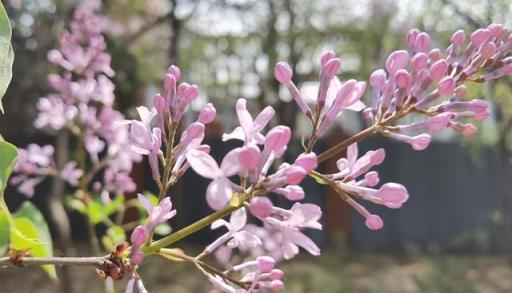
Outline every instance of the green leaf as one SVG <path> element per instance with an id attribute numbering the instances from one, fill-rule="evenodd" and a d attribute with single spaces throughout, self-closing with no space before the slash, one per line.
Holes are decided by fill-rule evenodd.
<path id="1" fill-rule="evenodd" d="M 124 196 L 120 195 L 118 195 L 110 202 L 106 204 L 104 204 L 104 211 L 107 216 L 109 216 L 117 212 L 121 208 L 123 207 L 124 201 Z M 96 199 L 99 204 L 103 204 L 100 199 Z"/>
<path id="2" fill-rule="evenodd" d="M 5 202 L 4 196 L 4 192 L 6 187 L 8 183 L 8 179 L 12 172 L 14 168 L 18 155 L 17 148 L 13 145 L 5 141 L 0 140 L 0 211 L 3 211 L 6 216 L 9 223 L 13 225 L 12 217 L 7 206 Z"/>
<path id="3" fill-rule="evenodd" d="M 4 255 L 6 252 L 8 248 L 9 244 L 9 235 L 10 233 L 8 217 L 4 211 L 0 210 L 0 256 Z"/>
<path id="4" fill-rule="evenodd" d="M 85 204 L 80 200 L 76 198 L 74 198 L 70 196 L 66 196 L 65 198 L 65 202 L 66 206 L 70 208 L 83 214 L 86 214 L 87 212 L 87 208 Z"/>
<path id="5" fill-rule="evenodd" d="M 87 217 L 88 215 L 90 221 L 95 225 L 101 223 L 107 216 L 102 205 L 98 202 L 92 201 L 87 207 Z"/>
<path id="6" fill-rule="evenodd" d="M 32 255 L 38 257 L 53 257 L 53 247 L 51 235 L 46 221 L 44 217 L 37 207 L 30 202 L 29 201 L 25 201 L 18 210 L 15 214 L 16 219 L 29 219 L 33 225 L 36 231 L 36 236 L 28 236 L 35 238 L 40 241 L 42 245 L 39 245 L 32 249 Z M 51 265 L 46 265 L 42 267 L 47 273 L 51 279 L 56 280 L 57 276 L 55 271 L 55 267 Z"/>
<path id="7" fill-rule="evenodd" d="M 8 179 L 14 168 L 18 153 L 17 152 L 17 148 L 13 145 L 5 141 L 0 140 L 0 195 L 3 199 L 3 193 L 8 183 Z"/>
<path id="8" fill-rule="evenodd" d="M 14 52 L 11 43 L 11 29 L 10 22 L 5 9 L 2 3 L 0 1 L 0 112 L 4 112 L 2 104 L 2 99 L 12 78 L 12 68 L 14 57 Z"/>

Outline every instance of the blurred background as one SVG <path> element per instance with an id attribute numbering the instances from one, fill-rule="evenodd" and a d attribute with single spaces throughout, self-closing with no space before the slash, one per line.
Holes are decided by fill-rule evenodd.
<path id="1" fill-rule="evenodd" d="M 497 21 L 512 29 L 512 4 L 510 0 L 400 0 L 346 0 L 342 1 L 292 0 L 98 0 L 115 77 L 117 107 L 128 116 L 134 116 L 134 107 L 141 104 L 152 105 L 152 97 L 160 90 L 165 69 L 172 64 L 180 66 L 185 80 L 197 84 L 201 91 L 195 110 L 207 100 L 214 103 L 219 114 L 215 123 L 207 127 L 207 140 L 212 146 L 214 157 L 221 158 L 233 145 L 222 143 L 220 137 L 235 128 L 234 101 L 241 96 L 249 99 L 254 112 L 270 104 L 278 111 L 273 124 L 285 124 L 296 130 L 298 150 L 300 137 L 309 126 L 273 77 L 273 64 L 285 60 L 294 67 L 296 83 L 306 89 L 318 79 L 320 55 L 326 50 L 334 50 L 342 59 L 341 79 L 367 80 L 372 71 L 383 66 L 386 57 L 391 51 L 405 47 L 404 37 L 409 28 L 417 27 L 432 34 L 435 46 L 446 47 L 453 32 L 462 28 L 468 32 Z M 386 149 L 387 159 L 379 169 L 382 181 L 400 182 L 407 187 L 411 195 L 409 202 L 399 210 L 371 207 L 384 218 L 385 228 L 376 232 L 366 229 L 362 218 L 354 213 L 334 193 L 306 181 L 307 201 L 317 203 L 324 208 L 324 231 L 311 235 L 325 252 L 321 258 L 303 257 L 287 264 L 287 292 L 512 292 L 512 155 L 512 78 L 494 83 L 470 86 L 468 96 L 486 98 L 492 105 L 492 117 L 479 127 L 478 137 L 464 139 L 448 130 L 437 136 L 430 148 L 422 152 L 414 152 L 409 146 L 374 137 L 360 144 L 363 151 L 381 147 Z M 52 136 L 33 127 L 36 100 L 50 92 L 46 76 L 57 69 L 45 59 L 47 52 L 57 46 L 57 38 L 65 27 L 79 1 L 63 0 L 3 0 L 13 24 L 13 42 L 15 57 L 13 80 L 4 99 L 6 114 L 0 117 L 0 133 L 9 141 L 21 147 L 29 143 L 52 143 Z M 172 228 L 182 227 L 210 213 L 202 196 L 208 183 L 189 171 L 173 195 L 179 214 Z M 170 267 L 148 266 L 145 279 L 152 292 L 206 292 L 200 275 L 180 267 Z M 32 281 L 20 283 L 15 271 L 0 270 L 0 279 L 7 292 L 54 292 L 56 285 L 46 281 L 43 272 L 29 270 Z M 345 115 L 319 146 L 318 153 L 365 127 L 360 115 Z M 139 164 L 133 174 L 139 191 L 155 189 L 146 164 Z M 77 292 L 90 292 L 94 272 L 77 268 Z M 70 213 L 73 229 L 73 238 L 79 247 L 87 235 L 81 217 Z M 39 187 L 33 201 L 47 213 L 51 212 L 45 200 L 49 187 L 47 183 Z M 187 239 L 192 246 L 203 244 L 214 238 L 206 231 Z M 7 201 L 14 208 L 22 199 L 11 189 Z M 334 161 L 321 166 L 326 171 L 336 166 Z"/>

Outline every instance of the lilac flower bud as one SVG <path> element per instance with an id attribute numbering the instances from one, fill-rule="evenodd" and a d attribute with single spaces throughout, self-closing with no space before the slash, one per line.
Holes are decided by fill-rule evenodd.
<path id="1" fill-rule="evenodd" d="M 164 78 L 164 88 L 167 93 L 169 93 L 174 90 L 175 86 L 176 88 L 176 83 L 177 81 L 175 76 L 170 74 L 166 74 Z"/>
<path id="2" fill-rule="evenodd" d="M 412 139 L 410 143 L 413 149 L 416 150 L 422 150 L 426 149 L 429 145 L 431 141 L 431 136 L 428 134 L 422 134 L 412 137 Z"/>
<path id="3" fill-rule="evenodd" d="M 487 59 L 491 58 L 492 57 L 496 54 L 497 50 L 497 48 L 494 42 L 487 42 L 481 47 L 480 52 L 482 58 Z"/>
<path id="4" fill-rule="evenodd" d="M 253 145 L 247 145 L 242 148 L 239 154 L 239 160 L 240 164 L 244 169 L 251 170 L 255 169 L 258 167 L 260 159 L 260 150 L 257 146 Z"/>
<path id="5" fill-rule="evenodd" d="M 186 101 L 191 101 L 197 97 L 199 93 L 199 91 L 197 85 L 190 85 L 189 87 L 184 90 L 183 94 L 185 98 Z"/>
<path id="6" fill-rule="evenodd" d="M 141 264 L 144 260 L 144 253 L 142 251 L 138 250 L 132 252 L 130 257 L 131 263 L 136 265 Z"/>
<path id="7" fill-rule="evenodd" d="M 51 49 L 47 54 L 47 57 L 50 62 L 55 64 L 59 64 L 64 58 L 61 52 L 55 49 Z"/>
<path id="8" fill-rule="evenodd" d="M 304 153 L 300 155 L 299 155 L 294 164 L 295 165 L 302 167 L 306 172 L 308 172 L 317 168 L 318 164 L 317 157 L 315 153 Z"/>
<path id="9" fill-rule="evenodd" d="M 421 134 L 413 137 L 405 135 L 392 132 L 391 132 L 387 134 L 392 138 L 405 142 L 411 145 L 411 147 L 415 150 L 423 150 L 427 148 L 430 143 L 432 137 L 428 134 Z"/>
<path id="10" fill-rule="evenodd" d="M 386 67 L 387 71 L 391 74 L 394 74 L 397 70 L 402 69 L 406 67 L 409 61 L 409 55 L 407 51 L 403 50 L 398 50 L 390 54 L 386 62 Z"/>
<path id="11" fill-rule="evenodd" d="M 373 187 L 371 186 L 376 186 L 379 182 L 380 180 L 379 175 L 377 171 L 372 171 L 365 174 L 365 181 L 368 186 Z"/>
<path id="12" fill-rule="evenodd" d="M 385 151 L 383 148 L 379 148 L 372 153 L 371 158 L 371 162 L 373 166 L 379 165 L 384 161 L 385 157 Z"/>
<path id="13" fill-rule="evenodd" d="M 200 137 L 204 132 L 205 128 L 204 124 L 200 122 L 195 122 L 191 124 L 186 128 L 185 132 L 187 136 L 187 139 L 192 139 Z"/>
<path id="14" fill-rule="evenodd" d="M 431 61 L 435 61 L 439 60 L 442 56 L 441 50 L 438 48 L 434 48 L 429 52 L 428 57 L 429 57 Z"/>
<path id="15" fill-rule="evenodd" d="M 415 54 L 411 61 L 411 64 L 414 71 L 419 71 L 423 69 L 427 66 L 428 62 L 428 57 L 425 53 L 419 52 Z"/>
<path id="16" fill-rule="evenodd" d="M 454 93 L 455 97 L 460 98 L 464 97 L 467 93 L 467 89 L 465 85 L 461 85 L 456 88 L 455 87 Z"/>
<path id="17" fill-rule="evenodd" d="M 396 183 L 387 183 L 383 185 L 382 185 L 378 192 L 378 196 L 386 202 L 397 203 L 403 203 L 407 201 L 409 197 L 408 191 L 407 190 L 403 185 Z"/>
<path id="18" fill-rule="evenodd" d="M 329 50 L 322 55 L 321 59 L 321 63 L 322 67 L 324 65 L 330 60 L 336 57 L 335 51 Z"/>
<path id="19" fill-rule="evenodd" d="M 283 278 L 284 276 L 284 272 L 278 269 L 272 269 L 270 272 L 270 276 L 271 280 L 279 280 Z"/>
<path id="20" fill-rule="evenodd" d="M 259 197 L 253 197 L 250 201 L 250 205 L 249 209 L 252 214 L 257 217 L 261 218 L 265 218 L 271 215 L 273 206 L 272 202 L 267 197 L 261 196 L 257 196 Z"/>
<path id="21" fill-rule="evenodd" d="M 376 88 L 382 91 L 383 90 L 385 89 L 387 78 L 386 72 L 384 70 L 380 69 L 373 72 L 370 77 L 370 82 L 371 86 Z"/>
<path id="22" fill-rule="evenodd" d="M 273 292 L 280 292 L 284 290 L 284 283 L 280 280 L 273 280 L 272 282 L 271 280 L 270 286 Z"/>
<path id="23" fill-rule="evenodd" d="M 263 273 L 267 273 L 272 271 L 274 267 L 276 262 L 272 257 L 268 256 L 261 256 L 256 259 L 258 266 L 258 267 Z"/>
<path id="24" fill-rule="evenodd" d="M 369 229 L 374 230 L 378 230 L 382 228 L 383 226 L 383 220 L 378 215 L 372 214 L 367 217 L 365 221 L 365 224 Z"/>
<path id="25" fill-rule="evenodd" d="M 473 124 L 469 123 L 465 124 L 457 122 L 452 122 L 449 127 L 456 131 L 461 133 L 462 135 L 467 136 L 472 136 L 476 134 L 477 130 L 477 129 Z"/>
<path id="26" fill-rule="evenodd" d="M 439 80 L 446 75 L 448 68 L 448 64 L 445 59 L 440 59 L 431 65 L 430 70 L 430 78 L 434 80 Z"/>
<path id="27" fill-rule="evenodd" d="M 447 112 L 449 113 L 442 113 L 438 115 L 431 117 L 427 120 L 425 122 L 428 128 L 433 131 L 439 131 L 447 127 L 449 124 L 452 118 L 452 113 Z"/>
<path id="28" fill-rule="evenodd" d="M 207 103 L 209 104 L 204 105 L 200 111 L 198 119 L 198 121 L 204 124 L 208 124 L 215 120 L 216 114 L 216 110 L 212 103 Z"/>
<path id="29" fill-rule="evenodd" d="M 404 69 L 399 69 L 401 70 L 397 70 L 394 76 L 397 86 L 403 89 L 404 89 L 408 88 L 411 84 L 412 80 L 411 75 Z"/>
<path id="30" fill-rule="evenodd" d="M 331 77 L 337 74 L 338 71 L 341 66 L 341 60 L 338 58 L 332 58 L 324 64 L 323 63 L 322 69 L 322 73 L 326 75 L 327 76 Z"/>
<path id="31" fill-rule="evenodd" d="M 468 106 L 468 110 L 475 112 L 483 112 L 488 110 L 489 105 L 487 101 L 480 99 L 474 99 L 470 101 Z"/>
<path id="32" fill-rule="evenodd" d="M 157 112 L 158 113 L 162 113 L 164 112 L 166 107 L 165 98 L 163 97 L 159 94 L 157 94 L 154 99 L 154 106 Z"/>
<path id="33" fill-rule="evenodd" d="M 142 225 L 138 225 L 133 231 L 130 238 L 131 243 L 135 246 L 141 247 L 149 238 L 149 233 L 146 227 Z"/>
<path id="34" fill-rule="evenodd" d="M 447 76 L 440 81 L 439 81 L 437 89 L 440 95 L 450 95 L 453 91 L 455 87 L 456 83 L 456 82 L 451 76 Z"/>
<path id="35" fill-rule="evenodd" d="M 285 126 L 280 125 L 271 129 L 267 134 L 265 138 L 265 147 L 270 149 L 271 150 L 276 151 L 280 151 L 287 146 L 291 138 L 291 129 Z"/>
<path id="36" fill-rule="evenodd" d="M 290 66 L 285 62 L 280 62 L 275 65 L 274 70 L 274 75 L 276 79 L 277 80 L 282 84 L 288 84 L 291 80 L 293 73 L 293 72 Z"/>
<path id="37" fill-rule="evenodd" d="M 501 38 L 507 31 L 505 27 L 501 24 L 492 23 L 494 24 L 490 24 L 487 29 L 490 31 L 490 37 L 493 38 Z"/>
<path id="38" fill-rule="evenodd" d="M 482 44 L 488 40 L 490 34 L 489 30 L 481 28 L 473 32 L 470 37 L 470 40 L 473 45 L 477 45 L 477 46 Z"/>
<path id="39" fill-rule="evenodd" d="M 413 47 L 415 45 L 416 39 L 418 35 L 420 32 L 417 28 L 413 28 L 409 30 L 406 36 L 406 42 L 409 47 Z"/>
<path id="40" fill-rule="evenodd" d="M 175 77 L 175 80 L 178 81 L 181 79 L 181 72 L 179 68 L 180 67 L 174 66 L 176 65 L 171 65 L 167 70 L 167 74 L 169 74 Z"/>
<path id="41" fill-rule="evenodd" d="M 286 169 L 286 180 L 288 184 L 295 185 L 300 184 L 306 175 L 306 171 L 302 168 L 298 166 L 290 166 L 290 167 Z"/>
<path id="42" fill-rule="evenodd" d="M 422 52 L 427 52 L 430 50 L 431 44 L 431 38 L 427 33 L 423 32 L 417 35 L 415 42 L 415 47 L 417 51 Z"/>
<path id="43" fill-rule="evenodd" d="M 275 192 L 284 196 L 289 200 L 294 201 L 296 201 L 304 199 L 304 191 L 301 186 L 295 185 L 288 185 L 285 187 L 276 189 Z"/>
<path id="44" fill-rule="evenodd" d="M 465 34 L 464 30 L 458 30 L 452 35 L 451 39 L 451 43 L 456 45 L 460 46 L 464 43 L 465 39 Z"/>

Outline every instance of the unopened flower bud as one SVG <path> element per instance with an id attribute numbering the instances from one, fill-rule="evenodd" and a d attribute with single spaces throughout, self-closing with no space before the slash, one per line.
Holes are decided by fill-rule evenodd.
<path id="1" fill-rule="evenodd" d="M 242 167 L 248 170 L 252 170 L 257 168 L 260 160 L 260 150 L 257 146 L 253 145 L 247 145 L 242 148 L 239 154 L 239 160 Z"/>
<path id="2" fill-rule="evenodd" d="M 473 45 L 477 45 L 477 46 L 482 44 L 488 40 L 490 34 L 489 30 L 481 28 L 473 32 L 470 37 L 471 42 Z"/>
<path id="3" fill-rule="evenodd" d="M 270 287 L 271 287 L 273 292 L 280 292 L 284 290 L 284 283 L 280 280 L 273 280 L 272 282 L 271 280 Z"/>
<path id="4" fill-rule="evenodd" d="M 274 75 L 276 79 L 277 80 L 282 84 L 286 84 L 290 82 L 293 74 L 293 72 L 290 66 L 285 62 L 280 62 L 275 65 L 274 70 Z"/>
<path id="5" fill-rule="evenodd" d="M 207 103 L 209 104 L 204 105 L 200 111 L 198 119 L 198 121 L 204 124 L 208 124 L 212 122 L 215 119 L 216 115 L 216 110 L 212 103 Z"/>
<path id="6" fill-rule="evenodd" d="M 251 213 L 257 217 L 264 218 L 265 218 L 271 215 L 273 206 L 272 202 L 267 197 L 261 196 L 256 196 L 258 197 L 253 197 L 250 201 L 250 205 L 249 209 Z"/>
<path id="7" fill-rule="evenodd" d="M 268 256 L 261 256 L 256 259 L 259 269 L 263 272 L 265 273 L 270 272 L 272 271 L 274 267 L 276 262 L 272 257 Z"/>
<path id="8" fill-rule="evenodd" d="M 315 153 L 304 153 L 300 155 L 299 155 L 294 164 L 301 167 L 307 172 L 308 172 L 317 168 L 318 164 L 317 157 Z"/>
<path id="9" fill-rule="evenodd" d="M 136 265 L 141 264 L 144 260 L 144 253 L 142 251 L 138 250 L 132 252 L 130 257 L 131 263 Z"/>
<path id="10" fill-rule="evenodd" d="M 464 30 L 458 30 L 452 35 L 451 39 L 451 43 L 456 45 L 460 46 L 464 43 L 465 39 L 465 34 Z"/>
<path id="11" fill-rule="evenodd" d="M 428 57 L 425 53 L 421 52 L 419 52 L 415 54 L 411 61 L 411 64 L 414 71 L 419 71 L 423 69 L 427 66 L 428 62 Z"/>
<path id="12" fill-rule="evenodd" d="M 286 179 L 288 184 L 295 185 L 300 184 L 306 175 L 306 171 L 302 168 L 298 166 L 290 166 L 286 171 Z"/>
<path id="13" fill-rule="evenodd" d="M 323 73 L 327 76 L 332 76 L 336 75 L 338 71 L 341 66 L 341 60 L 338 58 L 333 58 L 328 61 L 322 66 L 322 73 Z"/>
<path id="14" fill-rule="evenodd" d="M 174 76 L 176 81 L 179 81 L 181 78 L 181 72 L 179 68 L 180 67 L 174 66 L 176 65 L 171 65 L 167 70 L 167 74 L 169 74 Z"/>
<path id="15" fill-rule="evenodd" d="M 391 74 L 394 74 L 397 70 L 402 69 L 406 67 L 409 61 L 409 55 L 407 51 L 403 50 L 398 50 L 390 54 L 386 62 L 386 67 L 387 71 Z"/>
<path id="16" fill-rule="evenodd" d="M 149 233 L 146 227 L 142 225 L 138 225 L 133 231 L 130 238 L 131 243 L 135 246 L 140 246 L 144 244 L 148 239 L 149 235 Z"/>
<path id="17" fill-rule="evenodd" d="M 427 33 L 423 32 L 417 35 L 415 42 L 415 47 L 417 51 L 422 52 L 427 52 L 430 50 L 431 44 L 431 38 Z"/>
<path id="18" fill-rule="evenodd" d="M 284 272 L 278 269 L 272 269 L 270 272 L 270 278 L 273 280 L 279 280 L 283 278 L 284 276 Z"/>
<path id="19" fill-rule="evenodd" d="M 365 224 L 369 229 L 374 230 L 378 230 L 382 228 L 383 226 L 383 220 L 379 217 L 381 216 L 375 215 L 374 214 L 368 216 L 365 221 Z"/>
<path id="20" fill-rule="evenodd" d="M 454 80 L 451 76 L 447 76 L 440 81 L 439 80 L 438 86 L 437 88 L 440 95 L 450 95 L 453 91 L 455 87 L 456 83 L 455 78 Z"/>
<path id="21" fill-rule="evenodd" d="M 291 129 L 285 126 L 280 125 L 271 129 L 267 134 L 265 138 L 265 147 L 270 149 L 274 151 L 280 151 L 287 146 L 291 138 Z"/>
<path id="22" fill-rule="evenodd" d="M 321 64 L 324 65 L 330 60 L 336 57 L 335 51 L 329 50 L 322 55 L 321 60 Z"/>
<path id="23" fill-rule="evenodd" d="M 408 88 L 411 84 L 412 80 L 411 76 L 405 69 L 401 69 L 395 72 L 395 81 L 398 87 L 404 89 Z"/>
<path id="24" fill-rule="evenodd" d="M 448 68 L 448 64 L 445 59 L 440 59 L 431 65 L 430 70 L 430 75 L 431 79 L 435 80 L 439 80 L 446 75 Z"/>
<path id="25" fill-rule="evenodd" d="M 406 42 L 409 47 L 413 47 L 415 44 L 416 39 L 417 37 L 420 32 L 417 28 L 413 28 L 409 30 L 406 36 Z"/>
<path id="26" fill-rule="evenodd" d="M 407 190 L 403 185 L 396 183 L 387 183 L 383 185 L 382 185 L 378 192 L 378 196 L 386 202 L 396 202 L 403 203 L 407 201 L 409 197 L 408 191 Z"/>

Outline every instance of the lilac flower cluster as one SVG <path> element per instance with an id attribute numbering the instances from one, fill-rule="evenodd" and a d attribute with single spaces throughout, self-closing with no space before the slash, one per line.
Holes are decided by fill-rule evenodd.
<path id="1" fill-rule="evenodd" d="M 42 171 L 47 163 L 52 161 L 53 149 L 50 145 L 43 147 L 44 152 L 38 151 L 38 147 L 31 145 L 25 150 L 19 150 L 22 155 L 15 170 L 20 176 L 12 178 L 11 183 L 19 185 L 18 190 L 28 196 L 33 196 L 35 185 L 43 180 L 48 175 L 60 176 L 75 187 L 84 176 L 89 163 L 93 169 L 104 169 L 104 182 L 94 182 L 94 191 L 104 194 L 104 199 L 108 201 L 110 192 L 117 194 L 135 191 L 135 185 L 129 175 L 133 162 L 140 161 L 140 155 L 130 149 L 131 142 L 127 126 L 121 123 L 124 119 L 123 115 L 113 108 L 114 96 L 114 86 L 110 79 L 115 74 L 110 65 L 110 56 L 105 51 L 106 45 L 100 29 L 99 21 L 93 11 L 85 9 L 76 9 L 70 31 L 62 34 L 59 40 L 61 48 L 52 50 L 48 53 L 48 59 L 63 69 L 62 75 L 50 74 L 48 78 L 50 84 L 56 93 L 40 98 L 37 104 L 38 115 L 35 123 L 36 127 L 56 131 L 66 129 L 76 136 L 79 142 L 79 153 L 83 149 L 88 155 L 88 160 L 78 157 L 62 166 L 60 170 L 52 163 L 50 172 Z M 37 177 L 26 180 L 20 180 L 34 174 L 33 163 L 39 164 L 40 170 Z"/>

